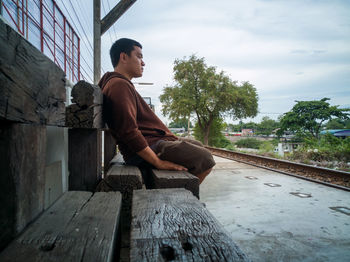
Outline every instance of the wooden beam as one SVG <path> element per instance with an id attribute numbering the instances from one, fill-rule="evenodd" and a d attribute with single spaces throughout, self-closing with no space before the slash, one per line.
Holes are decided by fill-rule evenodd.
<path id="1" fill-rule="evenodd" d="M 80 192 L 71 191 L 65 193 L 60 199 L 31 225 L 26 230 L 22 235 L 11 243 L 0 255 L 0 261 L 6 262 L 13 261 L 116 261 L 115 250 L 118 241 L 117 236 L 121 204 L 121 194 L 118 192 L 100 193 Z"/>
<path id="2" fill-rule="evenodd" d="M 199 199 L 199 178 L 185 171 L 176 171 L 158 170 L 154 169 L 152 170 L 153 184 L 155 189 L 170 188 L 184 188 L 192 192 L 194 196 L 195 196 Z"/>
<path id="3" fill-rule="evenodd" d="M 21 232 L 30 222 L 42 212 L 44 208 L 45 190 L 46 131 L 46 127 L 0 121 L 0 168 L 1 172 L 0 179 L 0 201 L 1 205 L 0 212 L 0 223 L 1 227 L 0 242 L 0 250 L 15 236 Z"/>
<path id="4" fill-rule="evenodd" d="M 102 19 L 101 24 L 101 35 L 103 35 L 119 18 L 137 1 L 135 0 L 122 0 Z"/>
<path id="5" fill-rule="evenodd" d="M 118 191 L 122 192 L 123 196 L 123 200 L 131 198 L 133 190 L 140 189 L 142 188 L 142 176 L 140 170 L 136 166 L 132 166 L 116 164 L 111 166 L 106 175 L 104 179 L 106 185 L 108 185 L 108 188 L 105 187 L 100 189 L 99 191 Z"/>
<path id="6" fill-rule="evenodd" d="M 0 19 L 0 119 L 26 123 L 60 126 L 64 126 L 65 120 L 65 102 L 66 98 L 65 79 L 65 73 L 47 57 L 9 26 Z"/>
<path id="7" fill-rule="evenodd" d="M 154 190 L 136 190 L 133 195 L 132 212 L 130 262 L 143 261 L 145 257 L 149 261 L 235 261 L 237 262 L 250 261 L 247 257 L 234 242 L 212 214 L 205 208 L 199 200 L 192 195 L 192 193 L 184 189 L 156 189 Z"/>

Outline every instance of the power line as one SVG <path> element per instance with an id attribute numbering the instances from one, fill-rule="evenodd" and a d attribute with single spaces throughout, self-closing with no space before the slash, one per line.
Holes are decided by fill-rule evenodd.
<path id="1" fill-rule="evenodd" d="M 82 28 L 82 29 L 86 38 L 86 40 L 82 39 L 83 40 L 82 43 L 84 43 L 86 49 L 90 55 L 91 58 L 93 58 L 93 54 L 92 54 L 91 50 L 94 50 L 93 49 L 88 37 L 87 36 L 83 27 Z M 76 29 L 80 36 L 81 35 L 82 35 L 79 30 L 79 29 L 74 22 L 74 21 L 68 10 L 68 9 L 64 3 L 63 0 L 61 1 L 69 17 L 72 21 L 72 22 Z M 83 56 L 80 55 L 80 56 L 85 62 L 87 66 L 88 64 Z M 73 11 L 77 17 L 74 7 L 73 6 Z M 93 73 L 93 71 L 90 66 L 88 66 L 92 73 Z M 79 18 L 78 17 L 78 21 L 81 26 L 81 24 Z M 86 44 L 86 42 L 87 41 L 89 45 Z M 87 72 L 84 69 L 85 73 Z M 90 46 L 90 50 L 89 48 Z"/>
<path id="2" fill-rule="evenodd" d="M 84 19 L 84 23 L 85 21 L 86 25 L 90 25 L 89 20 L 90 19 L 86 19 L 86 15 L 88 15 L 88 13 L 89 12 L 85 11 L 84 5 L 81 5 L 80 8 L 76 9 L 79 10 L 83 11 L 82 12 L 81 14 L 80 12 L 80 17 L 83 17 Z M 92 36 L 93 34 L 93 32 L 92 27 L 86 26 L 84 27 L 89 29 L 89 30 L 88 34 L 89 32 Z M 80 5 L 79 0 L 76 0 L 78 1 L 78 5 L 79 3 Z M 92 23 L 91 24 L 92 26 Z"/>
<path id="3" fill-rule="evenodd" d="M 84 27 L 83 27 L 72 3 L 71 0 L 69 0 L 71 6 L 74 14 L 80 26 L 81 27 L 91 49 L 93 52 L 93 48 L 91 43 L 85 31 Z M 75 25 L 74 21 L 67 8 L 65 5 L 63 0 L 61 0 L 62 3 L 69 16 L 73 23 L 73 24 L 76 28 L 79 34 L 82 35 L 79 31 L 77 26 Z M 93 58 L 93 56 L 90 51 L 89 48 L 87 48 L 89 52 L 91 57 Z M 102 71 L 105 72 L 104 68 L 101 66 Z M 83 42 L 85 43 L 84 40 Z"/>
<path id="4" fill-rule="evenodd" d="M 69 16 L 69 17 L 72 21 L 72 22 L 76 29 L 80 36 L 81 35 L 82 35 L 79 30 L 75 23 L 74 22 L 74 21 L 71 15 L 70 14 L 70 13 L 65 5 L 63 0 L 61 0 L 62 3 L 66 11 Z M 91 49 L 92 51 L 93 49 L 92 45 L 89 40 L 89 39 L 86 34 L 84 29 L 82 26 L 82 29 L 85 35 L 87 41 Z M 76 13 L 74 8 L 73 7 L 73 11 L 76 16 L 77 17 Z M 78 21 L 81 26 L 81 24 L 79 18 L 77 18 Z M 90 54 L 92 57 L 94 56 L 90 53 Z M 70 1 L 69 1 L 70 3 L 72 2 Z M 84 40 L 83 42 L 85 42 Z"/>
<path id="5" fill-rule="evenodd" d="M 82 72 L 83 70 L 86 75 L 87 77 L 88 75 L 88 77 L 92 84 L 93 82 L 93 81 L 91 77 L 89 75 L 85 70 L 86 69 L 82 68 Z M 83 74 L 82 75 L 83 77 Z"/>
<path id="6" fill-rule="evenodd" d="M 101 1 L 102 3 L 102 7 L 105 14 L 103 15 L 106 15 L 107 14 L 105 9 L 104 2 L 103 0 Z M 113 43 L 112 38 L 110 31 L 109 29 L 108 31 L 110 38 L 111 43 Z"/>
<path id="7" fill-rule="evenodd" d="M 113 23 L 112 27 L 115 35 L 115 39 L 117 36 L 117 32 L 116 34 L 115 25 L 114 27 L 115 23 Z M 109 10 L 111 10 L 110 3 L 109 5 L 109 0 L 105 0 L 107 1 L 107 3 Z M 113 45 L 113 40 L 112 43 Z"/>
<path id="8" fill-rule="evenodd" d="M 80 8 L 77 9 L 78 12 L 79 10 L 79 17 L 83 18 L 84 21 L 81 22 L 84 22 L 86 26 L 83 29 L 85 28 L 88 33 L 88 34 L 93 35 L 92 29 L 90 25 L 93 23 L 89 23 L 88 19 L 85 17 L 88 16 L 88 12 L 84 10 L 84 5 L 81 5 Z M 90 65 L 85 59 L 82 55 L 81 58 L 83 60 L 89 68 L 92 74 L 93 74 L 93 70 L 90 66 L 91 62 Z M 89 48 L 87 48 L 87 51 L 89 51 L 90 57 L 92 60 L 93 58 L 93 54 L 92 56 L 91 52 Z M 79 20 L 80 26 L 81 24 Z M 71 4 L 72 6 L 72 3 Z"/>
<path id="9" fill-rule="evenodd" d="M 89 38 L 88 38 L 84 28 L 81 23 L 76 11 L 71 1 L 72 0 L 69 0 L 69 2 L 76 18 L 81 28 L 82 29 L 84 34 L 86 38 L 87 39 L 92 51 L 93 51 L 93 48 L 91 42 L 89 40 Z M 104 69 L 101 64 L 101 68 L 104 73 L 105 71 Z M 92 57 L 94 56 L 90 53 L 90 54 Z M 64 5 L 63 0 L 62 1 L 62 2 Z M 103 6 L 103 1 L 102 4 Z"/>
<path id="10" fill-rule="evenodd" d="M 81 56 L 82 61 L 84 61 L 87 66 L 90 70 L 93 75 L 93 70 L 90 66 L 88 62 L 87 64 L 87 62 L 83 56 Z"/>

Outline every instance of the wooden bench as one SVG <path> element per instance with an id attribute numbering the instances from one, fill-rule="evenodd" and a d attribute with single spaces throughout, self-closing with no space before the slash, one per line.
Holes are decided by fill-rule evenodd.
<path id="1" fill-rule="evenodd" d="M 77 191 L 68 191 L 59 200 L 39 217 L 0 254 L 0 261 L 113 261 L 115 254 L 115 246 L 118 245 L 117 234 L 119 227 L 119 220 L 121 205 L 121 196 L 120 192 L 96 193 Z"/>
<path id="2" fill-rule="evenodd" d="M 151 173 L 152 174 L 153 184 L 155 189 L 174 188 L 184 188 L 190 191 L 195 196 L 199 199 L 199 178 L 185 171 L 173 171 L 159 170 L 153 169 Z"/>
<path id="3" fill-rule="evenodd" d="M 153 190 L 134 190 L 133 199 L 131 229 L 131 238 L 130 261 L 187 261 L 250 261 L 247 257 L 232 240 L 214 217 L 200 202 L 192 193 L 184 189 L 157 189 Z"/>

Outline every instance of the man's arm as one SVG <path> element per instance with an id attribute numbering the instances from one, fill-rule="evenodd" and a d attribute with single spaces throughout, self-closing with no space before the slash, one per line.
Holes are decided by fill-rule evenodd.
<path id="1" fill-rule="evenodd" d="M 187 168 L 184 167 L 180 165 L 167 161 L 161 160 L 149 146 L 147 146 L 147 147 L 137 153 L 138 155 L 146 161 L 154 166 L 158 169 L 163 170 L 170 170 L 183 171 L 187 171 Z"/>

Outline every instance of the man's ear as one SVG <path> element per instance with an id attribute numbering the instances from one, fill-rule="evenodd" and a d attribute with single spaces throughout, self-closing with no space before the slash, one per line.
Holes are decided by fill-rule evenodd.
<path id="1" fill-rule="evenodd" d="M 123 52 L 120 53 L 120 57 L 119 61 L 123 63 L 125 63 L 127 56 L 127 54 Z"/>

